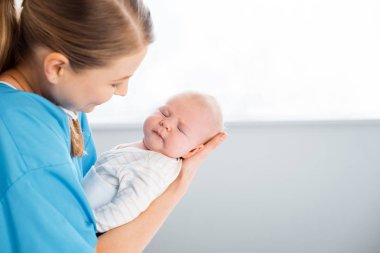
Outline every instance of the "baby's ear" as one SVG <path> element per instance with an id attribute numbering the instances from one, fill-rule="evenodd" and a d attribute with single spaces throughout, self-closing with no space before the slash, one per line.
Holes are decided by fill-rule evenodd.
<path id="1" fill-rule="evenodd" d="M 203 149 L 204 147 L 204 145 L 203 144 L 199 144 L 198 146 L 191 150 L 186 154 L 182 156 L 183 159 L 187 159 L 193 156 Z"/>

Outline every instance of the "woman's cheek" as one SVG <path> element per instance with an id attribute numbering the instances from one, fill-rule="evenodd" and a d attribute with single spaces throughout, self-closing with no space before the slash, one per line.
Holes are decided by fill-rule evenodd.
<path id="1" fill-rule="evenodd" d="M 95 104 L 98 105 L 102 104 L 106 102 L 112 98 L 113 94 L 113 91 L 112 93 L 108 92 L 108 94 L 106 93 L 99 94 L 98 98 L 97 99 L 96 101 L 95 99 Z"/>

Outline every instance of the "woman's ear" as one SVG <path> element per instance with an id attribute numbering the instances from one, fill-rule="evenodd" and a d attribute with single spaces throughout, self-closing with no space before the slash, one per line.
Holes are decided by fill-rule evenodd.
<path id="1" fill-rule="evenodd" d="M 58 83 L 60 78 L 62 77 L 64 72 L 69 66 L 69 61 L 67 57 L 60 53 L 54 52 L 53 53 L 49 53 L 45 58 L 44 63 L 44 69 L 47 80 L 51 83 L 56 84 Z"/>
<path id="2" fill-rule="evenodd" d="M 193 149 L 191 150 L 186 154 L 182 156 L 183 159 L 187 159 L 193 156 L 203 149 L 205 147 L 203 146 L 205 145 L 201 144 L 199 145 Z"/>

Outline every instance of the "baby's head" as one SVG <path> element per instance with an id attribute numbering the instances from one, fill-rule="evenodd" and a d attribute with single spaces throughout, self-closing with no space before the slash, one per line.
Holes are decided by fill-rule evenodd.
<path id="1" fill-rule="evenodd" d="M 144 137 L 143 142 L 147 149 L 158 152 L 170 157 L 177 158 L 188 158 L 195 154 L 203 148 L 203 144 L 207 142 L 212 137 L 222 130 L 223 126 L 223 117 L 220 107 L 215 98 L 209 95 L 197 92 L 184 92 L 171 97 L 165 104 L 159 108 L 145 120 L 143 129 L 144 133 Z"/>

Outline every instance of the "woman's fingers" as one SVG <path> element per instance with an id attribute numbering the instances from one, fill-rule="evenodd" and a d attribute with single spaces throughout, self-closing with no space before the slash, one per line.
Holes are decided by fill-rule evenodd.
<path id="1" fill-rule="evenodd" d="M 220 132 L 217 134 L 212 138 L 205 144 L 203 149 L 201 152 L 202 154 L 207 156 L 207 155 L 223 142 L 227 137 L 228 136 L 226 132 Z"/>
<path id="2" fill-rule="evenodd" d="M 223 132 L 220 132 L 212 138 L 205 144 L 204 145 L 203 149 L 198 152 L 198 153 L 191 157 L 183 160 L 182 167 L 180 175 L 180 178 L 191 181 L 196 172 L 198 168 L 201 164 L 214 149 L 220 145 L 220 143 L 224 141 L 227 137 L 227 133 Z"/>
<path id="3" fill-rule="evenodd" d="M 220 132 L 213 137 L 206 143 L 204 145 L 202 149 L 195 155 L 191 158 L 189 159 L 193 159 L 196 162 L 200 163 L 201 162 L 216 148 L 227 138 L 227 133 L 223 132 Z"/>

